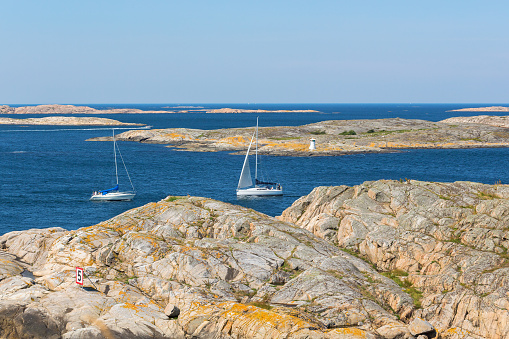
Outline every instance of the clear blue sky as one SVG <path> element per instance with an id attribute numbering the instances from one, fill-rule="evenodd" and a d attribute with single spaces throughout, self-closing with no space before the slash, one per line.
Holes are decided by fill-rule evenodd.
<path id="1" fill-rule="evenodd" d="M 394 102 L 407 103 L 509 103 L 509 1 L 432 0 L 428 1 L 404 0 L 310 1 L 288 0 L 256 1 L 189 0 L 131 1 L 124 0 L 82 1 L 0 0 L 0 104 L 85 103 L 376 103 Z"/>

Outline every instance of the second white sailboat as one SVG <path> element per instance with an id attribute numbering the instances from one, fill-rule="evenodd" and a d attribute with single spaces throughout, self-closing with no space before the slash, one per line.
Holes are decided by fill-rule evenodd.
<path id="1" fill-rule="evenodd" d="M 257 119 L 257 125 L 246 154 L 236 193 L 239 196 L 279 196 L 283 195 L 282 186 L 276 182 L 262 181 L 258 180 L 258 117 Z M 249 155 L 252 144 L 254 140 L 256 140 L 255 149 L 255 180 L 254 187 L 251 175 L 249 161 Z"/>

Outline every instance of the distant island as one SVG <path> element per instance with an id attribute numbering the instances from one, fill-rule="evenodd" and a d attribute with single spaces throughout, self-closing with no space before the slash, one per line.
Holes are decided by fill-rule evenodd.
<path id="1" fill-rule="evenodd" d="M 434 122 L 424 120 L 392 118 L 388 119 L 340 120 L 326 121 L 300 126 L 263 127 L 259 129 L 259 153 L 280 156 L 331 156 L 360 153 L 393 152 L 405 149 L 470 148 L 493 147 L 509 147 L 509 119 L 502 117 L 480 116 L 476 117 L 460 117 Z M 120 140 L 164 144 L 187 151 L 200 152 L 230 151 L 235 152 L 244 152 L 249 145 L 253 131 L 253 127 L 210 130 L 180 128 L 125 131 L 116 137 Z M 315 139 L 317 149 L 309 151 L 310 139 Z M 99 141 L 109 141 L 112 137 L 101 137 L 88 140 Z"/>
<path id="2" fill-rule="evenodd" d="M 52 104 L 50 105 L 43 105 L 16 107 L 11 107 L 7 105 L 0 105 L 0 114 L 114 114 L 167 113 L 295 113 L 318 112 L 314 110 L 259 110 L 237 109 L 230 108 L 212 109 L 206 109 L 202 107 L 183 106 L 173 107 L 164 107 L 167 108 L 181 108 L 176 110 L 144 110 L 132 108 L 113 108 L 101 110 L 86 106 Z"/>
<path id="3" fill-rule="evenodd" d="M 46 117 L 42 118 L 29 118 L 25 119 L 5 118 L 0 118 L 0 125 L 56 125 L 79 126 L 85 126 L 83 125 L 92 126 L 143 126 L 146 124 L 130 123 L 124 123 L 116 120 L 104 118 L 86 117 Z"/>
<path id="4" fill-rule="evenodd" d="M 49 105 L 26 106 L 20 107 L 11 107 L 6 105 L 0 106 L 0 114 L 122 114 L 145 113 L 172 113 L 172 111 L 144 111 L 139 109 L 127 108 L 114 108 L 102 110 L 95 109 L 87 106 L 64 105 L 54 104 Z"/>
<path id="5" fill-rule="evenodd" d="M 451 112 L 460 111 L 464 111 L 483 112 L 509 112 L 509 107 L 497 106 L 493 106 L 489 107 L 469 108 L 457 109 L 455 110 L 451 110 Z"/>
<path id="6" fill-rule="evenodd" d="M 263 110 L 259 109 L 255 110 L 242 109 L 222 108 L 220 109 L 205 109 L 204 111 L 207 113 L 305 113 L 312 112 L 316 113 L 320 111 L 312 110 Z"/>

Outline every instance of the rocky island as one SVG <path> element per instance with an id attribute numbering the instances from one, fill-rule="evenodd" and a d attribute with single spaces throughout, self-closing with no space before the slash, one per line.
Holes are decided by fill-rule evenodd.
<path id="1" fill-rule="evenodd" d="M 507 251 L 509 247 L 509 186 L 466 182 L 446 183 L 380 180 L 355 186 L 319 187 L 298 200 L 279 217 L 273 218 L 249 209 L 206 198 L 173 196 L 129 211 L 97 225 L 70 231 L 60 228 L 37 229 L 7 233 L 0 238 L 0 337 L 5 338 L 327 338 L 415 339 L 504 338 L 509 336 L 508 318 L 509 292 Z M 84 288 L 77 287 L 75 279 L 76 266 L 84 268 L 87 277 Z"/>
<path id="2" fill-rule="evenodd" d="M 194 107 L 188 106 L 178 107 L 172 107 L 174 110 L 144 110 L 132 108 L 119 108 L 101 109 L 101 110 L 86 106 L 52 104 L 50 105 L 43 105 L 16 107 L 11 107 L 7 105 L 0 105 L 0 114 L 122 114 L 157 113 L 294 113 L 319 112 L 314 110 L 259 110 L 223 108 L 219 109 L 205 109 L 201 107 Z"/>
<path id="3" fill-rule="evenodd" d="M 499 106 L 492 106 L 488 107 L 470 108 L 466 108 L 453 110 L 450 111 L 464 111 L 483 112 L 509 112 L 509 107 Z"/>
<path id="4" fill-rule="evenodd" d="M 52 105 L 38 105 L 34 106 L 12 107 L 5 105 L 0 106 L 0 114 L 123 114 L 146 113 L 172 113 L 172 111 L 144 111 L 139 109 L 125 108 L 115 108 L 100 110 L 85 106 L 50 104 Z"/>
<path id="5" fill-rule="evenodd" d="M 326 156 L 356 153 L 381 152 L 392 152 L 403 149 L 431 148 L 509 147 L 509 130 L 499 122 L 506 118 L 497 117 L 475 120 L 471 117 L 465 121 L 450 119 L 438 122 L 410 119 L 393 118 L 389 119 L 345 120 L 326 121 L 300 126 L 260 127 L 259 132 L 259 153 L 283 156 Z M 241 128 L 210 130 L 177 128 L 173 129 L 162 129 L 127 131 L 118 136 L 119 140 L 166 144 L 188 151 L 246 151 L 252 136 L 254 128 Z M 316 150 L 310 151 L 309 147 L 311 138 L 316 140 Z M 110 140 L 110 137 L 89 139 L 99 141 Z"/>
<path id="6" fill-rule="evenodd" d="M 130 123 L 124 123 L 116 120 L 104 118 L 88 117 L 55 117 L 33 118 L 22 119 L 8 118 L 0 118 L 0 124 L 13 125 L 56 125 L 79 126 L 87 125 L 88 126 L 144 126 L 144 124 Z"/>

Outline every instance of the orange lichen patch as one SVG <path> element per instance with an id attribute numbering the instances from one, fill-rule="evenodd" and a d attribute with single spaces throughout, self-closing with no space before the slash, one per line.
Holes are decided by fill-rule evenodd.
<path id="1" fill-rule="evenodd" d="M 139 240 L 148 242 L 153 249 L 156 250 L 159 248 L 159 244 L 157 240 L 151 235 L 150 234 L 136 233 L 130 233 L 129 236 L 130 240 Z"/>
<path id="2" fill-rule="evenodd" d="M 112 238 L 113 238 L 119 234 L 110 229 L 106 228 L 97 227 L 94 229 L 90 229 L 84 232 L 77 234 L 81 240 L 81 243 L 85 244 L 91 247 L 96 248 L 104 246 L 107 244 L 112 242 Z"/>
<path id="3" fill-rule="evenodd" d="M 293 142 L 288 141 L 290 142 L 282 142 L 278 143 L 272 142 L 268 142 L 267 141 L 266 146 L 274 148 L 278 148 L 288 150 L 288 149 L 294 151 L 307 151 L 309 150 L 309 146 L 308 144 Z"/>
<path id="4" fill-rule="evenodd" d="M 311 324 L 298 318 L 291 316 L 278 314 L 273 312 L 256 307 L 237 303 L 221 303 L 216 306 L 225 309 L 220 316 L 230 321 L 236 322 L 240 321 L 245 326 L 242 326 L 244 331 L 249 332 L 255 331 L 259 328 L 266 328 L 268 327 L 278 331 L 294 331 L 303 328 L 307 328 L 311 326 Z"/>
<path id="5" fill-rule="evenodd" d="M 228 137 L 220 139 L 219 142 L 226 143 L 236 146 L 243 146 L 249 144 L 250 140 L 249 140 L 242 136 L 235 136 L 233 137 Z"/>
<path id="6" fill-rule="evenodd" d="M 194 247 L 183 245 L 184 246 L 179 246 L 179 253 L 184 253 L 195 250 L 197 249 Z"/>
<path id="7" fill-rule="evenodd" d="M 171 132 L 173 133 L 161 133 L 161 136 L 165 138 L 176 140 L 195 140 L 193 137 L 187 134 L 183 134 L 177 133 Z"/>
<path id="8" fill-rule="evenodd" d="M 366 332 L 360 329 L 354 328 L 346 328 L 330 330 L 319 330 L 319 326 L 313 322 L 307 321 L 291 315 L 271 311 L 249 305 L 229 302 L 224 302 L 213 305 L 207 304 L 192 303 L 193 307 L 189 314 L 189 324 L 195 319 L 206 316 L 213 316 L 215 320 L 218 317 L 224 325 L 221 332 L 225 331 L 236 336 L 249 337 L 257 336 L 266 338 L 279 337 L 287 337 L 302 331 L 319 334 L 320 333 L 326 333 L 326 337 L 334 338 L 336 337 L 340 338 L 344 337 L 353 338 L 366 338 Z"/>
<path id="9" fill-rule="evenodd" d="M 472 336 L 472 332 L 466 330 L 461 328 L 455 327 L 451 328 L 450 328 L 441 333 L 442 334 L 446 337 L 450 335 L 458 335 L 461 337 L 468 337 Z"/>
<path id="10" fill-rule="evenodd" d="M 366 332 L 363 330 L 356 328 L 337 328 L 339 329 L 334 329 L 326 332 L 331 338 L 335 338 L 337 336 L 344 336 L 348 335 L 347 339 L 348 338 L 367 338 Z"/>

